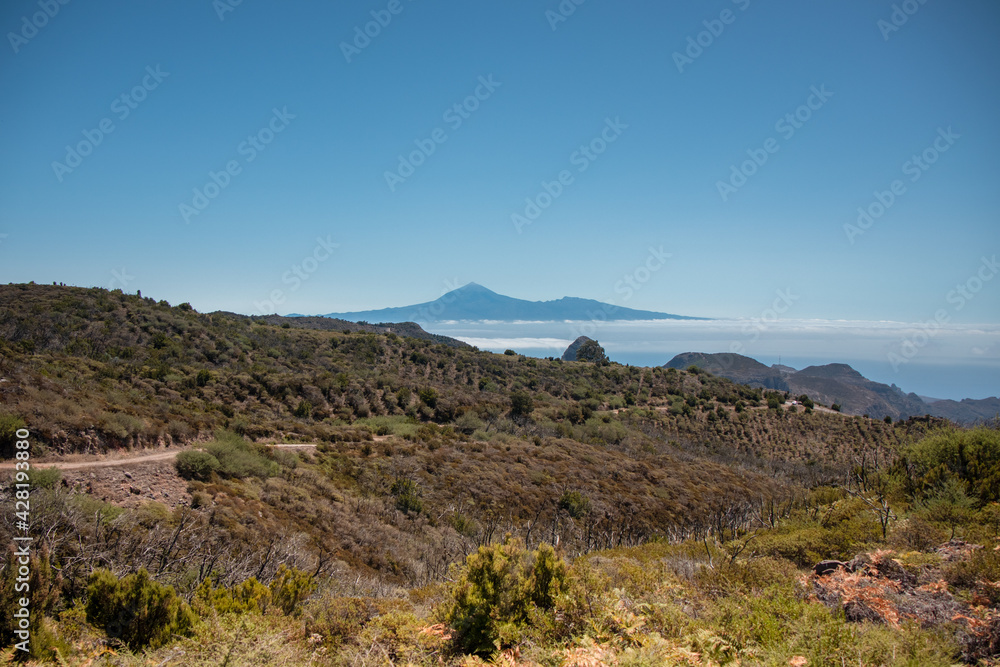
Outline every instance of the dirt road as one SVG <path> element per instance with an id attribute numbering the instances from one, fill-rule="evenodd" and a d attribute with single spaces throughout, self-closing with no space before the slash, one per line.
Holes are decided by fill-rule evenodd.
<path id="1" fill-rule="evenodd" d="M 43 468 L 54 467 L 61 470 L 73 470 L 133 465 L 159 461 L 169 461 L 174 459 L 178 454 L 187 449 L 173 449 L 146 455 L 132 456 L 126 455 L 110 458 L 93 460 L 67 461 L 36 459 L 31 460 L 32 467 Z M 273 444 L 268 446 L 283 449 L 308 449 L 315 448 L 316 444 L 304 443 L 296 444 Z M 13 470 L 17 463 L 13 461 L 0 463 L 0 470 Z"/>

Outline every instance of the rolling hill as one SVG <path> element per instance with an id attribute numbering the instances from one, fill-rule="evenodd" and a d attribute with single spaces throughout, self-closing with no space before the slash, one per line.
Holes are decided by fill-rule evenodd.
<path id="1" fill-rule="evenodd" d="M 676 355 L 664 367 L 682 369 L 695 366 L 716 375 L 750 386 L 787 392 L 796 396 L 804 394 L 814 400 L 827 405 L 838 404 L 846 414 L 903 419 L 914 416 L 930 415 L 963 424 L 977 423 L 996 417 L 1000 408 L 1000 399 L 926 402 L 914 393 L 906 393 L 896 386 L 871 381 L 847 364 L 837 363 L 813 366 L 798 370 L 785 366 L 767 366 L 747 356 L 725 353 L 711 354 L 690 352 Z"/>
<path id="2" fill-rule="evenodd" d="M 412 326 L 350 324 L 334 320 L 209 314 L 118 291 L 34 285 L 0 285 L 0 456 L 11 459 L 20 428 L 28 429 L 31 451 L 32 611 L 59 642 L 47 642 L 75 664 L 91 664 L 123 627 L 102 609 L 129 618 L 126 590 L 202 620 L 196 627 L 165 624 L 163 648 L 116 644 L 115 664 L 360 664 L 479 665 L 455 639 L 466 625 L 457 606 L 482 563 L 492 563 L 503 599 L 516 601 L 504 641 L 524 654 L 516 664 L 722 664 L 688 659 L 711 649 L 714 656 L 760 658 L 765 647 L 773 665 L 807 654 L 823 665 L 834 644 L 809 652 L 817 636 L 839 638 L 835 655 L 885 665 L 905 643 L 918 664 L 952 664 L 952 655 L 981 656 L 979 635 L 945 624 L 962 614 L 971 629 L 990 628 L 992 610 L 963 602 L 992 593 L 976 582 L 996 580 L 993 559 L 969 575 L 933 552 L 951 532 L 992 545 L 994 514 L 903 515 L 917 498 L 880 495 L 882 474 L 918 474 L 912 466 L 893 466 L 913 443 L 930 435 L 989 443 L 993 432 L 947 432 L 941 420 L 918 418 L 892 423 L 795 406 L 769 407 L 775 395 L 706 372 L 494 354 L 424 335 Z M 826 592 L 845 582 L 812 574 L 816 561 L 865 568 L 862 551 L 892 547 L 904 553 L 929 586 L 885 561 L 906 591 L 867 575 L 864 599 L 879 616 Z M 63 476 L 45 465 L 68 458 L 108 461 L 137 449 L 171 446 L 179 458 Z M 888 623 L 926 599 L 948 611 L 902 629 Z M 796 371 L 817 381 L 863 384 L 849 369 L 832 366 Z M 0 573 L 0 607 L 13 608 L 13 550 Z M 765 646 L 740 627 L 779 629 Z M 924 479 L 902 477 L 888 487 L 901 495 Z M 15 522 L 0 522 L 0 540 L 12 545 Z M 556 582 L 542 598 L 524 588 Z M 1000 497 L 993 482 L 982 487 L 983 498 Z M 11 625 L 0 622 L 0 639 L 9 643 Z M 737 360 L 748 373 L 762 372 L 749 360 Z M 803 580 L 821 596 L 802 596 Z M 926 661 L 933 647 L 948 660 Z M 9 508 L 14 488 L 0 488 Z"/>

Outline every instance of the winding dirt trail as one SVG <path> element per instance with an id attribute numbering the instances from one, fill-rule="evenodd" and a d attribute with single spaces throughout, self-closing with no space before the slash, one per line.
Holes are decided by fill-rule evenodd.
<path id="1" fill-rule="evenodd" d="M 103 459 L 76 461 L 66 461 L 35 459 L 30 460 L 32 467 L 46 468 L 53 467 L 62 470 L 75 470 L 133 465 L 159 461 L 172 461 L 181 451 L 187 451 L 188 448 L 183 448 L 164 451 L 150 454 L 135 456 L 126 455 Z M 268 446 L 281 449 L 314 449 L 317 445 L 313 443 L 298 443 L 296 444 L 273 444 Z M 0 462 L 0 470 L 14 470 L 16 465 L 16 461 Z"/>

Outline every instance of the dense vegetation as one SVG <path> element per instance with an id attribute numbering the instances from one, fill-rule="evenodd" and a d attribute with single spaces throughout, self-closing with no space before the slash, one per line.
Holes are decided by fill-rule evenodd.
<path id="1" fill-rule="evenodd" d="M 894 423 L 840 415 L 799 396 L 802 406 L 787 406 L 784 394 L 762 392 L 698 371 L 623 367 L 594 354 L 594 362 L 565 362 L 486 353 L 465 346 L 368 330 L 324 330 L 305 320 L 208 315 L 118 292 L 34 286 L 0 287 L 0 448 L 10 448 L 21 424 L 52 454 L 171 444 L 194 445 L 176 459 L 176 472 L 187 480 L 191 501 L 171 509 L 154 501 L 128 511 L 60 483 L 58 473 L 36 471 L 31 496 L 33 533 L 43 536 L 32 565 L 37 657 L 82 664 L 99 655 L 106 664 L 479 664 L 624 665 L 697 664 L 940 664 L 987 659 L 1000 650 L 1000 553 L 993 548 L 1000 531 L 1000 433 L 993 427 L 958 431 L 930 419 Z M 0 580 L 0 609 L 12 604 L 12 552 Z M 2 541 L 11 544 L 11 488 L 4 484 Z M 280 442 L 317 442 L 316 449 L 295 451 L 268 446 Z M 820 560 L 844 562 L 819 576 L 803 574 Z M 0 638 L 9 646 L 13 627 L 0 624 Z"/>

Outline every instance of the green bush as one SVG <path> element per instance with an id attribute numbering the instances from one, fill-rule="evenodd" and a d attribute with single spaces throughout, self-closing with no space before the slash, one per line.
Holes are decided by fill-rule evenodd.
<path id="1" fill-rule="evenodd" d="M 32 468 L 29 473 L 29 480 L 32 487 L 39 488 L 52 489 L 56 487 L 62 478 L 62 473 L 58 468 L 52 467 L 46 468 Z"/>
<path id="2" fill-rule="evenodd" d="M 519 419 L 529 418 L 534 408 L 534 403 L 530 393 L 520 390 L 512 393 L 510 400 L 511 402 L 511 409 L 510 413 L 512 418 Z"/>
<path id="3" fill-rule="evenodd" d="M 219 464 L 217 471 L 219 475 L 225 478 L 236 478 L 257 477 L 263 479 L 279 474 L 279 465 L 265 457 L 255 445 L 234 434 L 222 432 L 218 435 L 216 440 L 206 445 L 206 451 L 217 459 Z"/>
<path id="4" fill-rule="evenodd" d="M 204 481 L 211 479 L 212 475 L 220 470 L 220 462 L 216 457 L 204 451 L 192 450 L 179 453 L 175 460 L 175 467 L 179 475 L 184 479 Z"/>
<path id="5" fill-rule="evenodd" d="M 147 647 L 156 648 L 165 645 L 176 635 L 191 635 L 197 618 L 187 603 L 177 596 L 172 586 L 164 586 L 151 579 L 145 568 L 119 579 L 109 571 L 103 569 L 95 570 L 88 578 L 86 612 L 88 622 L 103 629 L 110 638 L 118 639 L 135 650 Z"/>
<path id="6" fill-rule="evenodd" d="M 419 485 L 412 480 L 404 478 L 400 478 L 395 480 L 391 488 L 391 492 L 396 498 L 396 508 L 401 511 L 408 514 L 412 513 L 417 514 L 423 511 L 423 503 L 420 497 L 420 492 Z"/>
<path id="7" fill-rule="evenodd" d="M 287 615 L 298 615 L 301 603 L 316 589 L 316 583 L 311 575 L 294 567 L 289 568 L 282 564 L 279 568 L 269 587 L 271 600 L 276 605 Z"/>
<path id="8" fill-rule="evenodd" d="M 0 413 L 0 457 L 6 458 L 10 458 L 14 456 L 15 449 L 16 433 L 19 429 L 26 428 L 26 424 L 21 418 L 11 414 Z"/>
<path id="9" fill-rule="evenodd" d="M 919 496 L 944 483 L 948 477 L 955 477 L 963 482 L 969 495 L 974 496 L 979 505 L 1000 500 L 1000 430 L 985 427 L 967 430 L 947 429 L 933 434 L 908 447 L 902 457 L 901 466 L 908 474 L 912 494 Z"/>
<path id="10" fill-rule="evenodd" d="M 527 551 L 519 541 L 507 539 L 504 543 L 480 547 L 477 552 L 468 556 L 464 568 L 458 576 L 452 592 L 453 601 L 445 616 L 455 633 L 453 639 L 461 650 L 482 655 L 489 655 L 499 647 L 508 646 L 518 641 L 527 626 L 542 613 L 551 611 L 566 580 L 567 567 L 550 546 L 542 544 L 536 551 Z"/>
<path id="11" fill-rule="evenodd" d="M 20 578 L 18 572 L 21 556 L 15 555 L 15 550 L 11 545 L 0 564 L 0 608 L 3 612 L 0 616 L 0 646 L 6 647 L 24 641 L 25 637 L 17 635 L 16 631 L 24 629 L 13 615 L 17 610 L 21 609 L 20 599 L 26 597 L 29 603 L 28 627 L 30 655 L 37 658 L 48 657 L 51 635 L 45 626 L 44 617 L 51 612 L 59 601 L 62 582 L 59 573 L 51 567 L 49 551 L 44 548 L 30 554 L 28 563 L 29 573 L 27 582 Z"/>
<path id="12" fill-rule="evenodd" d="M 559 508 L 562 509 L 575 519 L 581 518 L 589 513 L 591 508 L 590 499 L 578 491 L 566 491 L 561 496 L 558 503 Z"/>

